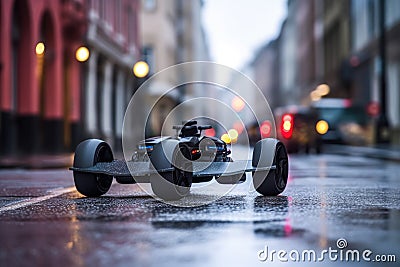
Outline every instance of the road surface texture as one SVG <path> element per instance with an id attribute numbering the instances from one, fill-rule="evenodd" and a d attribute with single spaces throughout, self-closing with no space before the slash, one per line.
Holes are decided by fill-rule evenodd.
<path id="1" fill-rule="evenodd" d="M 76 192 L 73 186 L 72 173 L 65 169 L 47 170 L 30 170 L 6 169 L 0 170 L 0 266 L 229 266 L 278 266 L 284 264 L 299 266 L 367 266 L 398 266 L 400 259 L 400 163 L 356 156 L 326 155 L 291 155 L 289 184 L 283 194 L 276 197 L 261 197 L 251 189 L 251 177 L 224 197 L 210 204 L 191 208 L 175 207 L 160 202 L 147 195 L 136 185 L 121 185 L 114 183 L 109 193 L 99 198 L 86 198 Z M 188 196 L 188 201 L 201 201 L 212 196 L 206 193 Z M 393 262 L 377 262 L 383 260 Z"/>

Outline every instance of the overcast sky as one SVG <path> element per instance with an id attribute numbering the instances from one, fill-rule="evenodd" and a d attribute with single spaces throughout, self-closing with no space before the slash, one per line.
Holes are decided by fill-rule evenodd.
<path id="1" fill-rule="evenodd" d="M 212 60 L 225 65 L 238 69 L 251 60 L 255 51 L 265 43 L 277 37 L 282 23 L 286 15 L 286 6 L 287 0 L 205 0 L 203 12 L 203 20 L 205 29 L 208 39 Z"/>

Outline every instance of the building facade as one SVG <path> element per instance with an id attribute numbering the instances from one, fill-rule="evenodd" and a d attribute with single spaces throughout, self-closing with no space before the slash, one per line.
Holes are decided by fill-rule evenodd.
<path id="1" fill-rule="evenodd" d="M 114 149 L 121 149 L 122 127 L 125 111 L 130 99 L 136 88 L 136 82 L 132 70 L 133 66 L 140 58 L 139 16 L 140 2 L 135 0 L 117 0 L 113 1 L 101 0 L 87 0 L 88 28 L 86 36 L 86 43 L 90 52 L 89 60 L 85 64 L 83 71 L 85 76 L 84 81 L 83 122 L 84 136 L 100 138 L 107 141 Z"/>
<path id="2" fill-rule="evenodd" d="M 350 1 L 344 0 L 326 0 L 324 1 L 315 1 L 315 4 L 320 6 L 323 11 L 320 15 L 322 15 L 323 26 L 322 39 L 321 43 L 323 52 L 322 57 L 317 57 L 317 59 L 323 67 L 323 78 L 319 83 L 327 83 L 330 87 L 330 93 L 329 97 L 335 97 L 350 98 L 350 83 L 348 73 L 348 69 L 346 64 L 346 60 L 350 54 Z"/>
<path id="3" fill-rule="evenodd" d="M 153 74 L 180 63 L 197 60 L 201 60 L 205 61 L 209 60 L 209 55 L 207 43 L 201 22 L 203 0 L 188 1 L 176 0 L 142 0 L 142 7 L 140 17 L 141 30 L 142 58 L 150 65 L 150 73 Z M 161 81 L 152 83 L 149 89 L 147 100 L 149 104 L 154 103 L 158 98 L 157 105 L 155 105 L 147 123 L 147 131 L 149 135 L 159 135 L 163 126 L 166 131 L 162 134 L 175 134 L 172 130 L 172 125 L 163 125 L 166 121 L 170 124 L 179 124 L 183 118 L 175 118 L 175 121 L 166 120 L 169 113 L 177 104 L 185 102 L 185 100 L 198 96 L 202 86 L 190 85 L 185 85 L 175 89 L 174 87 L 179 79 L 178 73 L 175 73 L 170 70 L 168 80 Z M 201 110 L 192 110 L 188 107 L 185 111 L 186 114 L 199 114 Z M 166 88 L 174 88 L 168 95 L 162 95 Z"/>
<path id="4" fill-rule="evenodd" d="M 86 27 L 85 1 L 81 0 L 51 1 L 46 0 L 5 0 L 0 2 L 0 47 L 0 150 L 2 154 L 8 154 L 46 152 L 58 152 L 70 147 L 75 142 L 79 135 L 79 123 L 81 118 L 80 101 L 81 90 L 80 83 L 80 65 L 75 56 L 76 49 L 82 45 Z"/>
<path id="5" fill-rule="evenodd" d="M 277 85 L 282 100 L 281 105 L 294 104 L 310 104 L 310 94 L 317 85 L 324 83 L 329 85 L 330 91 L 327 97 L 351 99 L 353 105 L 366 109 L 371 102 L 380 103 L 382 109 L 386 111 L 394 143 L 400 143 L 400 62 L 399 58 L 400 50 L 400 2 L 395 0 L 312 0 L 308 1 L 296 0 L 288 0 L 288 16 L 282 26 L 280 34 L 277 40 L 279 48 L 275 49 L 279 56 L 278 64 L 272 56 L 267 60 L 263 60 L 268 51 L 259 52 L 255 60 L 256 72 L 271 71 L 271 65 L 281 69 Z M 381 77 L 383 70 L 381 62 L 385 62 L 386 72 L 386 101 L 381 101 Z M 380 10 L 383 3 L 385 7 L 383 11 L 384 23 L 384 45 L 380 46 L 382 33 L 379 26 Z M 267 94 L 274 95 L 268 87 L 276 83 L 272 81 L 267 82 L 259 80 L 260 84 L 264 87 Z M 373 126 L 376 122 L 372 117 L 368 126 Z M 382 49 L 385 55 L 385 61 L 381 60 Z M 271 50 L 271 46 L 264 46 L 264 50 Z M 271 77 L 267 73 L 264 77 Z"/>
<path id="6" fill-rule="evenodd" d="M 350 5 L 351 15 L 351 54 L 348 59 L 352 74 L 352 99 L 361 105 L 365 106 L 371 102 L 382 103 L 380 78 L 382 74 L 382 62 L 379 43 L 381 39 L 382 35 L 379 25 L 380 14 L 383 14 L 384 20 L 384 24 L 385 44 L 383 48 L 385 53 L 386 78 L 386 105 L 380 107 L 385 110 L 391 131 L 391 138 L 393 143 L 400 144 L 400 55 L 400 2 L 395 0 L 386 0 L 382 1 L 376 0 L 352 0 Z M 383 13 L 379 13 L 382 3 L 384 8 Z"/>
<path id="7" fill-rule="evenodd" d="M 254 59 L 251 63 L 251 67 L 253 75 L 251 76 L 266 98 L 272 110 L 282 104 L 282 99 L 279 82 L 281 80 L 275 77 L 280 77 L 280 73 L 279 62 L 280 64 L 279 38 L 272 41 L 261 47 L 255 55 Z M 254 106 L 258 109 L 258 104 Z"/>
<path id="8" fill-rule="evenodd" d="M 73 151 L 78 143 L 88 137 L 103 138 L 117 148 L 121 142 L 123 116 L 128 102 L 136 87 L 132 71 L 133 64 L 139 59 L 140 53 L 138 19 L 139 1 L 131 0 L 108 1 L 104 0 L 5 0 L 0 2 L 1 39 L 0 64 L 0 152 L 7 155 L 34 153 L 55 153 Z M 84 48 L 85 55 L 80 54 L 78 48 Z"/>
<path id="9" fill-rule="evenodd" d="M 289 9 L 294 16 L 295 34 L 296 35 L 295 56 L 296 64 L 297 68 L 295 78 L 295 87 L 298 92 L 298 99 L 302 104 L 306 103 L 310 92 L 317 86 L 316 67 L 317 57 L 316 50 L 315 33 L 314 22 L 316 18 L 315 1 L 308 1 L 294 0 L 290 3 L 295 6 L 293 8 L 289 6 Z"/>
<path id="10" fill-rule="evenodd" d="M 306 46 L 301 46 L 298 39 L 301 38 L 298 33 L 298 29 L 296 23 L 299 23 L 299 19 L 296 15 L 296 11 L 300 5 L 302 1 L 291 0 L 287 2 L 288 13 L 287 17 L 282 23 L 278 37 L 270 41 L 260 48 L 255 54 L 251 64 L 253 75 L 253 79 L 265 96 L 272 110 L 278 107 L 297 104 L 301 101 L 301 87 L 298 81 L 298 73 L 299 69 L 310 69 L 306 66 L 299 68 L 298 63 L 302 57 L 298 50 L 305 50 Z"/>

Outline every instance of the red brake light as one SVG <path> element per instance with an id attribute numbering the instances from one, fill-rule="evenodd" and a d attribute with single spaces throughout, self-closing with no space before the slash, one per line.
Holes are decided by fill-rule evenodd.
<path id="1" fill-rule="evenodd" d="M 286 139 L 290 139 L 292 137 L 294 124 L 293 115 L 289 114 L 286 114 L 282 116 L 281 128 L 280 126 L 282 136 Z"/>

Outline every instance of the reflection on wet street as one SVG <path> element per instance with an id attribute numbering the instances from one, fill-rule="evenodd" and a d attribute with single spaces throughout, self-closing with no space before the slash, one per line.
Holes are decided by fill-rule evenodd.
<path id="1" fill-rule="evenodd" d="M 142 192 L 137 185 L 124 185 L 114 184 L 108 194 L 100 198 L 85 198 L 73 191 L 18 208 L 18 203 L 27 203 L 55 188 L 72 186 L 71 174 L 62 170 L 49 173 L 37 171 L 0 171 L 1 183 L 0 207 L 12 207 L 0 213 L 0 260 L 3 266 L 109 266 L 253 266 L 271 264 L 270 260 L 262 263 L 258 258 L 258 252 L 268 246 L 268 250 L 314 250 L 318 252 L 329 248 L 338 249 L 336 241 L 341 237 L 347 241 L 346 249 L 371 250 L 374 254 L 395 254 L 397 259 L 400 240 L 400 168 L 398 164 L 363 158 L 328 155 L 318 156 L 291 156 L 290 177 L 288 187 L 282 195 L 275 197 L 260 197 L 250 187 L 250 177 L 226 196 L 208 205 L 186 208 L 172 206 L 159 202 Z M 206 194 L 191 194 L 188 201 L 201 201 L 210 196 Z M 343 262 L 326 259 L 323 264 L 342 266 Z M 25 176 L 33 176 L 37 177 L 24 183 Z M 345 262 L 347 264 L 364 265 L 368 263 Z M 395 263 L 380 263 L 389 266 L 396 266 Z M 275 258 L 274 266 L 282 263 Z M 48 174 L 55 178 L 50 181 Z"/>

